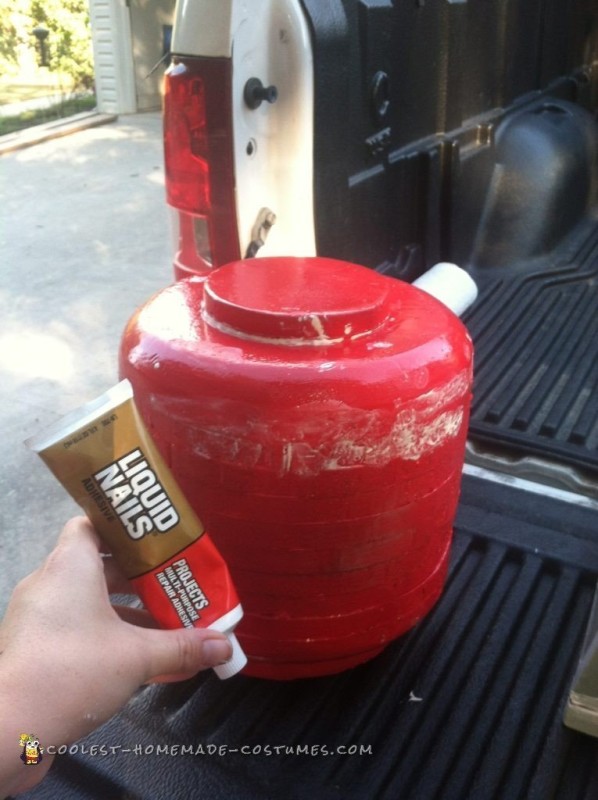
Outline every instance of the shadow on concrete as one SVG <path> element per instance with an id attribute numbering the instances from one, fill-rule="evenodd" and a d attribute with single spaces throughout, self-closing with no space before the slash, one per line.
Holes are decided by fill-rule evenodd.
<path id="1" fill-rule="evenodd" d="M 0 278 L 0 432 L 4 455 L 0 469 L 0 491 L 4 499 L 1 513 L 0 562 L 0 611 L 4 610 L 8 594 L 18 579 L 33 569 L 51 548 L 64 521 L 77 510 L 38 458 L 23 445 L 24 439 L 69 410 L 101 393 L 118 380 L 117 355 L 121 333 L 132 312 L 158 289 L 172 281 L 170 235 L 164 194 L 161 122 L 158 113 L 123 117 L 115 124 L 94 128 L 3 156 L 0 172 L 4 226 L 1 231 L 3 262 Z"/>

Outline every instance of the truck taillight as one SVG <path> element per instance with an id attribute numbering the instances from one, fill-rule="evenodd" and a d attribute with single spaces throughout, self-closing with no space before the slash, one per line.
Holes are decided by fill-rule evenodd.
<path id="1" fill-rule="evenodd" d="M 231 60 L 227 58 L 176 58 L 166 74 L 164 105 L 164 140 L 167 201 L 178 217 L 175 274 L 177 278 L 195 274 L 204 275 L 213 268 L 240 258 L 235 202 L 231 95 Z"/>

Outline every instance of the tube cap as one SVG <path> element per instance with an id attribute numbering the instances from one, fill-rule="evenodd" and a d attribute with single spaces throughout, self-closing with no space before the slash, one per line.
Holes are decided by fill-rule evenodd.
<path id="1" fill-rule="evenodd" d="M 241 647 L 235 634 L 227 634 L 233 650 L 232 656 L 230 660 L 224 664 L 214 667 L 213 669 L 217 676 L 223 680 L 231 677 L 239 672 L 247 663 L 247 658 Z"/>
<path id="2" fill-rule="evenodd" d="M 438 299 L 459 317 L 475 300 L 478 292 L 476 284 L 467 272 L 454 264 L 446 262 L 440 262 L 414 281 L 413 285 Z"/>

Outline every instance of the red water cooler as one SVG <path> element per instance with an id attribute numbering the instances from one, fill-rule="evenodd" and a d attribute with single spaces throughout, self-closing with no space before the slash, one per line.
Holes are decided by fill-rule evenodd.
<path id="1" fill-rule="evenodd" d="M 458 316 L 424 291 L 356 265 L 327 259 L 264 258 L 227 264 L 206 278 L 184 280 L 155 295 L 129 322 L 122 341 L 120 374 L 132 382 L 140 411 L 190 501 L 228 563 L 246 614 L 236 632 L 249 659 L 246 674 L 279 680 L 335 673 L 370 659 L 420 620 L 438 599 L 445 580 L 465 448 L 472 375 L 472 344 Z"/>

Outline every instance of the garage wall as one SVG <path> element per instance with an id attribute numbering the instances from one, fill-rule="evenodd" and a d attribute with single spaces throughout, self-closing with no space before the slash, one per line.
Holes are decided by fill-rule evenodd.
<path id="1" fill-rule="evenodd" d="M 155 66 L 163 56 L 164 26 L 172 25 L 174 14 L 175 0 L 89 0 L 95 67 L 96 91 L 99 111 L 107 113 L 130 113 L 160 108 L 162 82 L 165 66 L 161 65 L 152 73 Z"/>
<path id="2" fill-rule="evenodd" d="M 89 0 L 94 58 L 96 91 L 98 110 L 105 113 L 134 113 L 137 109 L 137 104 L 133 65 L 133 57 L 129 9 L 124 0 Z"/>
<path id="3" fill-rule="evenodd" d="M 164 26 L 173 24 L 175 0 L 131 0 L 130 12 L 137 107 L 139 111 L 159 109 L 161 105 L 162 81 L 165 69 L 163 64 L 154 69 L 163 56 Z"/>

